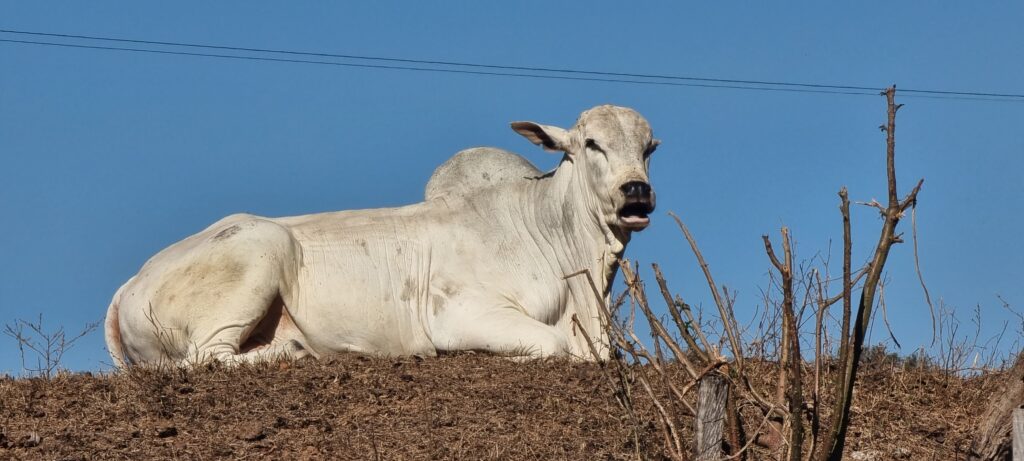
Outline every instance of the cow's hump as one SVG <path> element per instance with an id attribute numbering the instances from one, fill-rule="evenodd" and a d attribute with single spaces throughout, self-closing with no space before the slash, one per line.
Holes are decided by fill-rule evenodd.
<path id="1" fill-rule="evenodd" d="M 492 147 L 478 147 L 460 151 L 436 169 L 425 188 L 425 201 L 441 197 L 465 196 L 475 191 L 492 187 L 496 185 L 516 181 L 527 181 L 544 175 L 532 163 L 515 153 Z"/>

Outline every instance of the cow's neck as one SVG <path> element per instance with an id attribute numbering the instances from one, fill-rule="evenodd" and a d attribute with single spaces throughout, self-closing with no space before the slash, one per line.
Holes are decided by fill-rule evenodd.
<path id="1" fill-rule="evenodd" d="M 572 265 L 570 273 L 585 269 L 590 270 L 595 278 L 595 283 L 607 293 L 608 283 L 604 280 L 609 267 L 617 267 L 617 260 L 622 255 L 628 236 L 619 235 L 606 224 L 600 209 L 600 197 L 592 191 L 586 180 L 584 168 L 571 161 L 565 160 L 550 177 L 538 182 L 531 200 L 535 207 L 536 223 L 546 223 L 537 230 L 545 240 L 568 244 L 558 248 L 572 249 L 561 260 Z M 597 263 L 602 257 L 606 262 Z"/>
<path id="2" fill-rule="evenodd" d="M 574 313 L 596 343 L 602 355 L 607 354 L 607 339 L 602 329 L 598 302 L 608 305 L 611 286 L 629 236 L 619 235 L 606 224 L 600 208 L 600 198 L 587 184 L 584 167 L 566 159 L 551 176 L 537 182 L 531 203 L 535 204 L 536 223 L 545 223 L 533 230 L 535 239 L 540 238 L 549 243 L 553 249 L 561 254 L 550 260 L 555 264 L 564 276 L 584 270 L 588 271 L 602 300 L 596 299 L 586 275 L 579 275 L 566 280 L 567 294 L 563 312 L 558 312 L 554 323 L 567 330 L 573 330 L 571 319 Z M 587 344 L 581 335 L 569 334 L 577 353 L 589 355 Z"/>

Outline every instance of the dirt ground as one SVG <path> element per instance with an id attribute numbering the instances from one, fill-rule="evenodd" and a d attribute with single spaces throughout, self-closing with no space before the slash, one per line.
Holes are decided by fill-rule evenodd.
<path id="1" fill-rule="evenodd" d="M 391 359 L 345 356 L 324 360 L 235 368 L 213 366 L 191 370 L 134 369 L 116 374 L 63 374 L 50 380 L 0 378 L 0 459 L 90 460 L 95 459 L 384 459 L 388 460 L 459 459 L 662 459 L 663 442 L 649 400 L 638 391 L 634 395 L 639 423 L 635 426 L 619 407 L 599 365 L 554 361 L 517 362 L 473 353 L 426 359 L 410 358 Z M 965 378 L 882 365 L 864 367 L 855 402 L 847 453 L 857 452 L 859 459 L 964 459 L 974 429 L 999 376 Z M 773 459 L 771 454 L 754 450 L 750 459 Z"/>

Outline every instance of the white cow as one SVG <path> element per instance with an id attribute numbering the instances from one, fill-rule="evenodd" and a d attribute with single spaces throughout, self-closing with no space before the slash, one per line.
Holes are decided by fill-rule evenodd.
<path id="1" fill-rule="evenodd" d="M 398 208 L 345 211 L 272 219 L 244 214 L 232 215 L 158 253 L 114 295 L 105 320 L 106 343 L 116 366 L 160 362 L 195 363 L 210 359 L 234 363 L 311 355 L 317 357 L 345 351 L 392 355 L 435 355 L 438 351 L 475 350 L 525 357 L 569 356 L 591 361 L 607 357 L 610 345 L 602 332 L 598 300 L 584 276 L 565 279 L 565 275 L 588 269 L 606 301 L 617 266 L 632 232 L 646 228 L 656 200 L 648 182 L 649 157 L 657 145 L 647 121 L 632 109 L 601 105 L 583 113 L 570 130 L 528 122 L 511 123 L 515 131 L 546 150 L 565 152 L 559 167 L 545 175 L 517 155 L 486 147 L 477 157 L 464 151 L 438 169 L 427 188 L 428 201 Z M 596 357 L 571 321 L 574 314 L 597 344 Z"/>

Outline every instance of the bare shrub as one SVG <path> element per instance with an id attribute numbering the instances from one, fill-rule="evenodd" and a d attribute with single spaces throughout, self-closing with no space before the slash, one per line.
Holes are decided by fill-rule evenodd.
<path id="1" fill-rule="evenodd" d="M 704 323 L 678 295 L 673 295 L 656 265 L 654 271 L 672 323 L 653 314 L 642 282 L 636 275 L 636 269 L 624 260 L 621 266 L 630 308 L 628 317 L 618 310 L 623 300 L 610 308 L 602 304 L 603 325 L 615 351 L 612 362 L 620 379 L 607 379 L 617 396 L 630 396 L 635 383 L 653 403 L 669 458 L 676 460 L 689 459 L 683 435 L 693 423 L 695 398 L 691 393 L 707 375 L 718 374 L 727 378 L 724 453 L 731 459 L 745 459 L 750 449 L 764 450 L 766 456 L 793 461 L 842 459 L 850 419 L 854 386 L 862 360 L 897 367 L 900 360 L 890 356 L 884 347 L 865 348 L 866 335 L 877 306 L 887 327 L 884 299 L 884 267 L 892 245 L 904 242 L 895 229 L 905 214 L 915 206 L 923 179 L 901 200 L 897 194 L 894 156 L 896 103 L 894 86 L 883 93 L 887 101 L 888 122 L 881 127 L 886 136 L 887 204 L 872 201 L 859 204 L 879 210 L 883 222 L 879 239 L 865 266 L 853 270 L 850 203 L 845 186 L 839 192 L 843 234 L 842 277 L 830 278 L 827 257 L 796 265 L 789 228 L 781 228 L 781 253 L 776 252 L 768 235 L 762 236 L 766 254 L 773 268 L 757 328 L 758 337 L 748 342 L 734 314 L 735 293 L 716 283 L 695 239 L 679 217 L 671 213 L 687 241 L 705 277 L 716 312 Z M 941 327 L 953 328 L 944 362 L 951 366 L 965 363 L 969 351 L 978 349 L 977 341 L 966 344 L 950 318 Z M 637 308 L 650 327 L 650 342 L 644 343 L 633 330 Z M 801 342 L 813 341 L 813 368 L 803 359 Z M 841 301 L 842 314 L 832 315 L 828 309 Z M 699 459 L 718 457 L 702 451 L 693 455 Z M 839 293 L 830 293 L 830 283 L 839 282 Z M 805 375 L 812 379 L 809 388 L 804 388 Z M 860 291 L 859 301 L 853 298 L 855 289 Z"/>
<path id="2" fill-rule="evenodd" d="M 79 333 L 69 335 L 61 324 L 53 331 L 45 330 L 42 313 L 35 322 L 16 318 L 13 323 L 5 324 L 3 333 L 17 342 L 23 371 L 49 379 L 59 370 L 65 353 L 81 338 L 97 329 L 99 321 L 88 323 Z"/>

